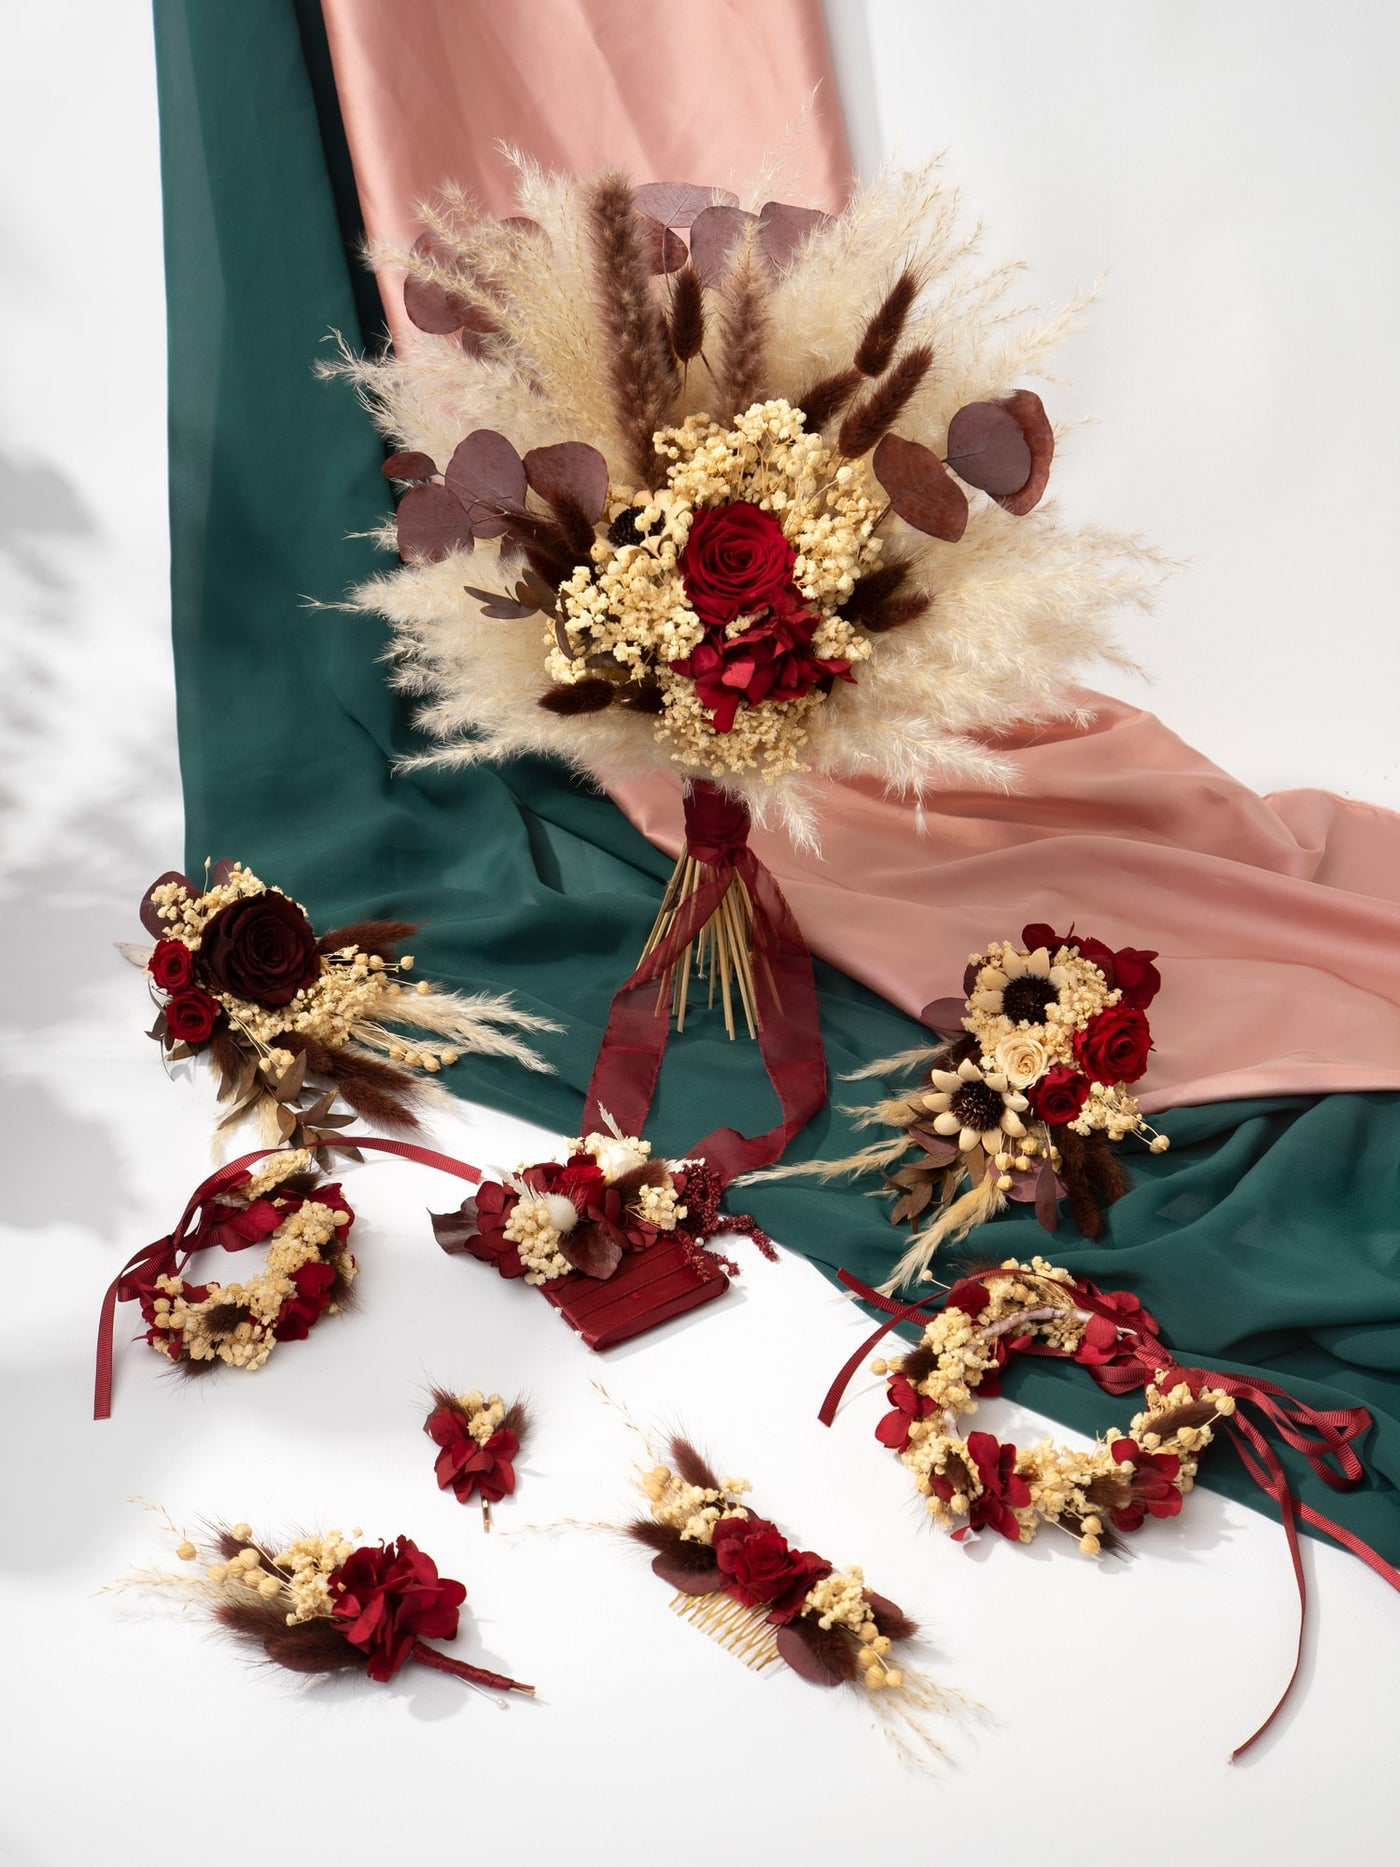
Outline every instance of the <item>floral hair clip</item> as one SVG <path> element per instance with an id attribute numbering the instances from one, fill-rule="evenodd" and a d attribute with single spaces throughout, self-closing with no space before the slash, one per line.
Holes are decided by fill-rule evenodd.
<path id="1" fill-rule="evenodd" d="M 508 998 L 483 994 L 467 998 L 409 978 L 414 959 L 397 955 L 398 944 L 417 930 L 410 922 L 366 921 L 336 928 L 318 937 L 301 905 L 236 862 L 220 861 L 201 890 L 184 876 L 170 871 L 148 890 L 141 907 L 142 923 L 157 941 L 153 950 L 123 948 L 149 974 L 159 1011 L 150 1033 L 170 1061 L 207 1053 L 219 1077 L 219 1099 L 230 1104 L 220 1129 L 250 1115 L 284 1140 L 317 1146 L 354 1118 L 330 1113 L 337 1093 L 360 1115 L 380 1125 L 413 1127 L 430 1077 L 468 1051 L 505 1056 L 537 1071 L 549 1068 L 518 1033 L 555 1030 L 559 1027 L 514 1007 Z M 307 1082 L 327 1085 L 318 1095 Z"/>
<path id="2" fill-rule="evenodd" d="M 910 1224 L 915 1234 L 884 1290 L 890 1293 L 923 1276 L 940 1243 L 964 1237 L 1014 1200 L 1031 1204 L 1044 1230 L 1056 1232 L 1062 1196 L 1085 1236 L 1099 1238 L 1103 1212 L 1126 1188 L 1111 1145 L 1133 1134 L 1161 1153 L 1170 1143 L 1146 1121 L 1127 1086 L 1143 1076 L 1153 1042 L 1146 1012 L 1161 986 L 1155 952 L 1126 948 L 1115 952 L 1098 940 L 1032 923 L 1023 930 L 1021 947 L 999 941 L 969 958 L 962 998 L 933 1001 L 921 1015 L 946 1041 L 878 1061 L 853 1074 L 855 1079 L 918 1066 L 925 1072 L 920 1087 L 880 1101 L 861 1115 L 861 1124 L 895 1127 L 898 1133 L 845 1159 L 769 1170 L 750 1180 L 814 1173 L 826 1179 L 878 1168 L 895 1200 L 890 1221 Z"/>
<path id="3" fill-rule="evenodd" d="M 118 1302 L 136 1302 L 147 1327 L 144 1340 L 184 1374 L 206 1373 L 221 1364 L 243 1369 L 259 1369 L 280 1343 L 305 1339 L 322 1316 L 343 1310 L 358 1266 L 347 1244 L 354 1217 L 339 1184 L 321 1181 L 307 1149 L 276 1151 L 263 1167 L 250 1173 L 247 1159 L 234 1163 L 203 1183 L 174 1232 L 135 1256 L 108 1290 L 101 1321 L 95 1417 L 110 1415 L 112 1370 L 111 1333 Z M 195 1283 L 184 1274 L 193 1254 L 211 1247 L 236 1252 L 266 1244 L 263 1266 L 243 1281 Z"/>
<path id="4" fill-rule="evenodd" d="M 772 1243 L 748 1215 L 730 1216 L 719 1211 L 720 1179 L 702 1162 L 652 1160 L 650 1143 L 612 1131 L 569 1142 L 564 1159 L 524 1166 L 501 1181 L 483 1181 L 455 1212 L 431 1215 L 435 1235 L 444 1252 L 468 1254 L 494 1266 L 502 1277 L 536 1285 L 593 1349 L 605 1349 L 723 1294 L 738 1267 L 706 1246 L 713 1237 L 726 1232 L 747 1232 L 765 1255 L 773 1256 Z"/>
<path id="5" fill-rule="evenodd" d="M 794 1547 L 776 1524 L 755 1514 L 743 1501 L 753 1488 L 745 1478 L 719 1478 L 689 1440 L 673 1436 L 668 1445 L 669 1464 L 655 1463 L 640 1476 L 650 1513 L 628 1524 L 627 1534 L 652 1552 L 652 1572 L 675 1591 L 670 1607 L 758 1672 L 780 1660 L 807 1682 L 827 1688 L 847 1684 L 862 1688 L 900 1750 L 910 1758 L 939 1749 L 924 1726 L 925 1715 L 954 1697 L 905 1664 L 899 1650 L 916 1637 L 919 1626 L 890 1601 L 867 1587 L 860 1567 L 840 1571 L 820 1555 Z"/>
<path id="6" fill-rule="evenodd" d="M 837 215 L 692 184 L 634 184 L 616 170 L 576 180 L 521 163 L 518 213 L 489 220 L 456 188 L 423 208 L 426 231 L 411 249 L 374 255 L 405 273 L 405 311 L 418 330 L 387 359 L 342 358 L 326 370 L 352 379 L 394 449 L 383 473 L 404 490 L 382 540 L 402 564 L 352 593 L 350 606 L 390 620 L 398 685 L 425 699 L 421 721 L 439 742 L 423 759 L 459 765 L 545 752 L 605 781 L 665 773 L 685 783 L 684 847 L 641 964 L 615 997 L 607 1047 L 640 1084 L 636 1109 L 605 1079 L 598 1100 L 640 1132 L 671 1019 L 717 997 L 729 1030 L 785 1032 L 765 1064 L 785 1099 L 783 1123 L 746 1167 L 768 1164 L 824 1101 L 825 1079 L 809 955 L 773 877 L 748 845 L 751 818 L 815 842 L 821 776 L 868 776 L 907 796 L 961 773 L 1010 781 L 1015 765 L 985 745 L 997 722 L 1064 716 L 1067 683 L 1083 660 L 1112 652 L 1103 618 L 1122 602 L 1141 601 L 1158 568 L 1141 546 L 1094 527 L 1070 529 L 1039 507 L 1050 477 L 1055 435 L 1039 397 L 1021 384 L 1073 324 L 1072 309 L 1047 318 L 1005 304 L 1011 272 L 984 262 L 954 194 L 934 172 L 887 173 Z"/>
<path id="7" fill-rule="evenodd" d="M 452 1491 L 459 1503 L 467 1504 L 475 1493 L 480 1495 L 484 1529 L 491 1530 L 491 1506 L 516 1490 L 514 1463 L 531 1420 L 526 1406 L 518 1400 L 508 1405 L 499 1394 L 484 1395 L 479 1389 L 459 1395 L 436 1384 L 431 1391 L 433 1405 L 425 1420 L 424 1431 L 440 1449 L 434 1466 L 439 1489 Z"/>
<path id="8" fill-rule="evenodd" d="M 433 1559 L 405 1536 L 377 1545 L 358 1545 L 334 1529 L 323 1536 L 300 1536 L 283 1540 L 259 1538 L 247 1523 L 213 1526 L 201 1545 L 183 1537 L 175 1553 L 184 1563 L 201 1565 L 199 1573 L 139 1569 L 117 1586 L 154 1591 L 176 1590 L 192 1595 L 216 1625 L 275 1665 L 302 1674 L 354 1671 L 385 1684 L 409 1664 L 427 1667 L 489 1691 L 534 1696 L 534 1687 L 444 1653 L 428 1641 L 456 1639 L 466 1589 L 461 1582 L 440 1576 Z"/>
<path id="9" fill-rule="evenodd" d="M 1021 1545 L 1032 1541 L 1043 1522 L 1069 1534 L 1087 1556 L 1116 1551 L 1147 1522 L 1175 1517 L 1193 1486 L 1201 1456 L 1221 1432 L 1227 1432 L 1247 1472 L 1279 1508 L 1300 1593 L 1299 1654 L 1306 1601 L 1296 1525 L 1299 1517 L 1363 1559 L 1398 1591 L 1400 1574 L 1357 1537 L 1293 1496 L 1285 1469 L 1264 1434 L 1269 1428 L 1306 1458 L 1317 1476 L 1338 1491 L 1356 1487 L 1366 1475 L 1352 1444 L 1373 1424 L 1364 1407 L 1317 1412 L 1269 1382 L 1177 1363 L 1155 1320 L 1131 1291 L 1106 1291 L 1038 1258 L 967 1273 L 941 1298 L 903 1304 L 842 1270 L 840 1282 L 887 1317 L 841 1369 L 818 1415 L 830 1426 L 849 1381 L 874 1347 L 897 1324 L 917 1322 L 924 1331 L 917 1347 L 872 1363 L 873 1372 L 888 1378 L 889 1410 L 876 1425 L 875 1436 L 910 1468 L 931 1520 L 962 1542 L 984 1528 Z M 1147 1403 L 1124 1430 L 1111 1427 L 1086 1450 L 1046 1441 L 1020 1448 L 961 1425 L 983 1399 L 999 1393 L 1003 1367 L 1022 1353 L 1076 1362 L 1112 1396 L 1142 1390 Z M 1292 1690 L 1298 1661 L 1270 1718 L 1233 1753 L 1238 1756 L 1266 1730 Z"/>

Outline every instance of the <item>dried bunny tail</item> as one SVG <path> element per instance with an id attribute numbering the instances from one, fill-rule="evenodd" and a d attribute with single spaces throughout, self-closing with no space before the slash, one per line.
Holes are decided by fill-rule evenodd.
<path id="1" fill-rule="evenodd" d="M 987 1171 L 979 1184 L 952 1201 L 932 1224 L 916 1235 L 897 1263 L 889 1280 L 879 1287 L 882 1294 L 892 1297 L 911 1282 L 923 1278 L 939 1246 L 947 1241 L 963 1239 L 975 1227 L 991 1219 L 1006 1206 L 1006 1196 L 998 1189 L 996 1172 Z"/>
<path id="2" fill-rule="evenodd" d="M 768 275 L 751 226 L 733 259 L 721 289 L 720 333 L 721 337 L 717 366 L 714 372 L 718 406 L 717 418 L 725 424 L 764 398 L 766 344 L 770 325 Z"/>
<path id="3" fill-rule="evenodd" d="M 687 264 L 675 276 L 672 282 L 667 322 L 669 338 L 674 356 L 679 363 L 687 363 L 702 351 L 705 332 L 705 314 L 701 282 L 693 265 Z"/>
<path id="4" fill-rule="evenodd" d="M 614 420 L 629 466 L 643 486 L 659 483 L 663 468 L 654 451 L 653 436 L 666 423 L 675 386 L 670 344 L 653 295 L 649 260 L 629 180 L 620 170 L 604 173 L 585 190 L 585 201 L 595 257 L 594 297 L 600 321 L 609 341 L 610 373 Z"/>
<path id="5" fill-rule="evenodd" d="M 933 364 L 933 350 L 929 344 L 920 344 L 909 350 L 846 416 L 838 433 L 837 451 L 853 460 L 869 453 L 904 413 Z"/>
<path id="6" fill-rule="evenodd" d="M 919 276 L 914 269 L 906 265 L 867 325 L 854 357 L 855 368 L 865 377 L 881 376 L 889 366 L 920 288 Z"/>
<path id="7" fill-rule="evenodd" d="M 797 1177 L 812 1177 L 824 1182 L 854 1176 L 893 1165 L 908 1151 L 909 1143 L 902 1133 L 886 1142 L 872 1145 L 840 1160 L 818 1160 L 777 1166 L 738 1175 L 733 1182 L 737 1187 Z"/>

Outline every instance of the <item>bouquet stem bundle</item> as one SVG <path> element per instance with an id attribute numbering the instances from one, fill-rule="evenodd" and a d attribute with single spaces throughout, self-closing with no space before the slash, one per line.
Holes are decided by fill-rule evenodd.
<path id="1" fill-rule="evenodd" d="M 738 1034 L 733 1000 L 737 996 L 749 1039 L 757 1036 L 756 1009 L 753 975 L 753 901 L 741 876 L 735 874 L 717 907 L 677 959 L 660 976 L 656 1007 L 657 1015 L 673 1015 L 678 1031 L 683 1031 L 691 999 L 691 979 L 695 977 L 697 999 L 701 985 L 707 986 L 706 1009 L 714 1010 L 717 983 L 728 1037 L 733 1041 Z M 641 956 L 642 962 L 665 940 L 678 916 L 683 914 L 689 900 L 715 880 L 715 869 L 686 851 L 678 858 L 660 909 Z"/>

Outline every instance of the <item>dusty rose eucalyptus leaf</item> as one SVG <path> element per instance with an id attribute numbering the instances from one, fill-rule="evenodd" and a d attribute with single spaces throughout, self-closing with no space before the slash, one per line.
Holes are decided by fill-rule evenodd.
<path id="1" fill-rule="evenodd" d="M 1040 397 L 1031 391 L 1019 390 L 1003 400 L 1002 404 L 1019 424 L 1030 454 L 1031 462 L 1029 478 L 1019 490 L 1007 495 L 992 495 L 1005 510 L 1015 516 L 1024 516 L 1038 504 L 1047 487 L 1054 451 L 1053 430 Z"/>
<path id="2" fill-rule="evenodd" d="M 948 542 L 957 542 L 965 531 L 968 515 L 967 499 L 934 453 L 924 445 L 887 433 L 877 446 L 872 457 L 872 469 L 897 515 L 915 529 Z"/>
<path id="3" fill-rule="evenodd" d="M 919 1014 L 919 1021 L 943 1036 L 957 1037 L 963 1035 L 962 1018 L 968 1014 L 965 999 L 949 997 L 935 1000 L 926 1005 Z"/>
<path id="4" fill-rule="evenodd" d="M 732 253 L 748 226 L 757 224 L 757 217 L 735 206 L 710 206 L 695 216 L 690 235 L 691 261 L 704 286 L 715 285 L 727 271 Z"/>
<path id="5" fill-rule="evenodd" d="M 634 202 L 639 213 L 655 219 L 668 228 L 689 228 L 701 212 L 714 205 L 737 207 L 737 196 L 720 188 L 684 183 L 650 183 L 634 189 Z"/>
<path id="6" fill-rule="evenodd" d="M 398 550 L 404 563 L 438 562 L 455 550 L 472 549 L 473 533 L 470 519 L 460 500 L 444 486 L 430 483 L 411 487 L 400 502 L 397 511 Z"/>
<path id="7" fill-rule="evenodd" d="M 406 450 L 392 455 L 382 464 L 381 473 L 387 478 L 407 482 L 418 482 L 430 480 L 436 476 L 438 469 L 430 457 L 418 451 Z"/>
<path id="8" fill-rule="evenodd" d="M 692 1569 L 675 1562 L 665 1554 L 657 1554 L 651 1565 L 653 1573 L 678 1592 L 693 1595 L 703 1595 L 720 1592 L 724 1585 L 725 1578 L 717 1565 L 704 1569 Z"/>
<path id="9" fill-rule="evenodd" d="M 639 215 L 639 224 L 648 249 L 651 271 L 655 274 L 668 274 L 679 270 L 686 262 L 688 255 L 685 241 L 670 228 L 651 216 Z"/>
<path id="10" fill-rule="evenodd" d="M 460 329 L 464 320 L 459 308 L 461 302 L 435 282 L 409 275 L 404 282 L 404 305 L 406 314 L 415 327 L 429 334 L 448 335 Z"/>
<path id="11" fill-rule="evenodd" d="M 770 265 L 780 271 L 788 265 L 807 236 L 829 222 L 831 217 L 819 210 L 770 201 L 764 204 L 760 212 L 759 245 Z"/>
<path id="12" fill-rule="evenodd" d="M 1020 424 L 1005 405 L 998 402 L 977 402 L 958 409 L 949 426 L 945 465 L 964 482 L 997 497 L 1018 493 L 1030 477 L 1032 461 L 1030 450 Z"/>
<path id="13" fill-rule="evenodd" d="M 467 436 L 455 451 L 444 473 L 445 486 L 459 499 L 466 512 L 476 539 L 495 538 L 507 530 L 508 520 L 501 513 L 524 508 L 527 485 L 525 466 L 513 444 L 504 436 L 492 430 L 480 429 Z"/>
<path id="14" fill-rule="evenodd" d="M 815 1685 L 830 1687 L 844 1683 L 843 1676 L 835 1672 L 809 1642 L 801 1631 L 799 1621 L 777 1628 L 774 1638 L 779 1657 L 800 1677 Z"/>
<path id="15" fill-rule="evenodd" d="M 558 1251 L 574 1269 L 591 1278 L 602 1280 L 612 1277 L 622 1257 L 622 1246 L 599 1226 L 584 1224 L 559 1239 Z"/>
<path id="16" fill-rule="evenodd" d="M 235 866 L 234 858 L 222 857 L 213 864 L 209 876 L 209 887 L 221 887 L 228 883 L 233 874 Z"/>
<path id="17" fill-rule="evenodd" d="M 469 1242 L 479 1236 L 475 1196 L 468 1196 L 457 1211 L 445 1213 L 428 1213 L 436 1241 L 446 1253 L 455 1254 L 465 1250 Z"/>
<path id="18" fill-rule="evenodd" d="M 1050 1233 L 1057 1232 L 1059 1225 L 1058 1199 L 1064 1189 L 1048 1160 L 1043 1160 L 1036 1178 L 1035 1208 L 1037 1219 L 1043 1229 Z"/>
<path id="19" fill-rule="evenodd" d="M 607 462 L 599 451 L 586 443 L 571 441 L 533 449 L 524 456 L 523 466 L 530 488 L 552 506 L 572 503 L 582 511 L 591 525 L 598 522 L 606 506 L 609 482 Z"/>

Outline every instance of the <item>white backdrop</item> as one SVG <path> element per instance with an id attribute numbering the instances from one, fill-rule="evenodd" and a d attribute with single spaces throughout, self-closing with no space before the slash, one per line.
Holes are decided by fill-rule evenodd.
<path id="1" fill-rule="evenodd" d="M 537 1297 L 434 1251 L 422 1210 L 457 1196 L 426 1172 L 384 1162 L 354 1172 L 364 1303 L 255 1375 L 180 1388 L 145 1351 L 121 1351 L 115 1419 L 90 1423 L 90 1358 L 100 1290 L 128 1251 L 167 1230 L 208 1162 L 208 1081 L 165 1082 L 142 1031 L 145 993 L 109 943 L 134 936 L 139 889 L 181 854 L 165 595 L 162 288 L 154 84 L 145 4 L 51 4 L 7 13 L 0 322 L 7 362 L 0 460 L 0 611 L 4 616 L 3 1040 L 6 1293 L 0 1330 L 4 1494 L 1 1860 L 16 1867 L 139 1862 L 166 1848 L 229 1867 L 257 1849 L 343 1860 L 562 1857 L 576 1862 L 847 1861 L 910 1848 L 997 1861 L 1030 1847 L 1054 1867 L 1109 1849 L 1136 1858 L 1390 1861 L 1400 1602 L 1349 1558 L 1308 1545 L 1314 1607 L 1301 1692 L 1273 1734 L 1236 1770 L 1223 1761 L 1282 1684 L 1295 1609 L 1282 1535 L 1266 1520 L 1199 1489 L 1180 1520 L 1143 1532 L 1134 1563 L 1100 1568 L 1045 1533 L 1034 1549 L 960 1548 L 922 1533 L 899 1466 L 870 1441 L 879 1384 L 861 1378 L 833 1433 L 815 1424 L 817 1399 L 863 1327 L 805 1264 L 755 1260 L 726 1302 L 601 1361 L 585 1352 Z M 1101 418 L 1066 450 L 1062 497 L 1196 560 L 1136 639 L 1169 722 L 1261 787 L 1306 782 L 1399 802 L 1387 713 L 1394 672 L 1385 537 L 1396 478 L 1386 324 L 1394 306 L 1396 165 L 1383 85 L 1395 32 L 1381 5 L 1354 5 L 1329 21 L 1295 6 L 838 4 L 832 14 L 862 164 L 899 136 L 908 156 L 947 142 L 1000 250 L 1028 253 L 1037 294 L 1070 289 L 1113 263 L 1105 299 L 1071 360 L 1076 406 Z M 930 1625 L 930 1669 L 988 1707 L 946 1721 L 947 1763 L 928 1779 L 900 1772 L 858 1704 L 784 1676 L 756 1678 L 672 1616 L 642 1557 L 606 1534 L 492 1535 L 435 1488 L 417 1411 L 426 1378 L 530 1391 L 540 1422 L 500 1525 L 623 1516 L 633 1443 L 592 1389 L 599 1377 L 643 1419 L 687 1425 L 805 1543 L 866 1574 Z M 95 1590 L 161 1549 L 137 1493 L 192 1525 L 202 1513 L 411 1533 L 469 1586 L 477 1617 L 462 1650 L 538 1683 L 541 1699 L 500 1712 L 448 1679 L 409 1672 L 393 1685 L 310 1688 L 250 1669 L 190 1624 Z M 475 1161 L 535 1158 L 555 1139 L 466 1107 L 439 1140 Z M 998 1402 L 985 1422 L 1007 1439 L 1054 1429 Z"/>

